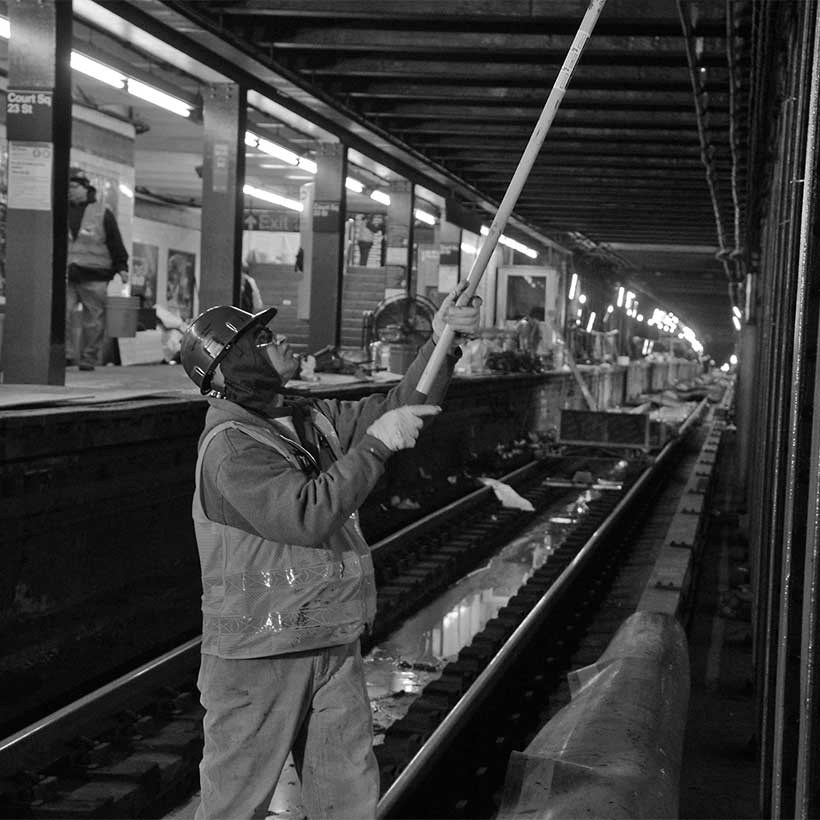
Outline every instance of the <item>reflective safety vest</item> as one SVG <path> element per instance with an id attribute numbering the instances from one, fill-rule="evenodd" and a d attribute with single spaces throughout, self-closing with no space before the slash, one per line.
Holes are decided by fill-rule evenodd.
<path id="1" fill-rule="evenodd" d="M 202 653 L 229 659 L 263 657 L 346 644 L 355 641 L 376 616 L 376 590 L 371 552 L 360 529 L 356 513 L 323 543 L 313 546 L 280 543 L 207 518 L 201 503 L 200 484 L 204 454 L 215 435 L 228 428 L 237 429 L 277 451 L 295 467 L 304 471 L 304 458 L 313 459 L 303 447 L 267 429 L 229 420 L 212 428 L 203 439 L 197 460 L 193 515 L 202 573 L 202 608 L 203 616 Z M 330 421 L 315 410 L 311 412 L 313 424 L 321 431 L 337 459 L 341 454 L 341 446 Z"/>
<path id="2" fill-rule="evenodd" d="M 111 271 L 113 262 L 106 243 L 106 237 L 104 224 L 105 206 L 102 202 L 93 202 L 86 205 L 76 239 L 72 238 L 70 229 L 68 235 L 68 264 L 74 264 L 88 268 Z"/>

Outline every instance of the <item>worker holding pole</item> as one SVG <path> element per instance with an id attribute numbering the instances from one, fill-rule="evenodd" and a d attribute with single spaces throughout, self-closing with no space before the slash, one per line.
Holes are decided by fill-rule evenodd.
<path id="1" fill-rule="evenodd" d="M 285 387 L 299 365 L 285 338 L 272 327 L 275 307 L 253 315 L 232 306 L 213 307 L 197 317 L 186 332 L 181 349 L 182 365 L 211 404 L 198 451 L 193 517 L 202 570 L 202 656 L 198 684 L 205 709 L 203 758 L 200 768 L 202 792 L 196 818 L 265 817 L 286 757 L 291 751 L 301 780 L 304 809 L 310 818 L 371 818 L 376 814 L 379 783 L 359 639 L 375 615 L 376 600 L 372 560 L 355 512 L 372 490 L 392 453 L 415 446 L 424 418 L 436 414 L 455 360 L 451 355 L 460 339 L 478 330 L 479 301 L 474 292 L 545 137 L 572 70 L 605 0 L 593 1 L 469 276 L 445 300 L 433 319 L 433 343 L 428 341 L 400 384 L 385 395 L 371 395 L 357 402 L 321 400 L 302 402 L 285 398 Z M 396 795 L 392 788 L 380 813 Z"/>

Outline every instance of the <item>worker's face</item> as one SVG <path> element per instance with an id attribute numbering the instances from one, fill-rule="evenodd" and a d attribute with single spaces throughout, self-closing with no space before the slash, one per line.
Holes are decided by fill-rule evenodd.
<path id="1" fill-rule="evenodd" d="M 300 362 L 289 346 L 287 336 L 274 332 L 269 326 L 258 329 L 256 337 L 256 346 L 266 354 L 273 367 L 279 375 L 284 385 L 293 377 L 299 368 Z"/>
<path id="2" fill-rule="evenodd" d="M 87 200 L 87 190 L 86 186 L 79 182 L 72 179 L 69 183 L 69 200 L 73 203 L 81 203 Z"/>

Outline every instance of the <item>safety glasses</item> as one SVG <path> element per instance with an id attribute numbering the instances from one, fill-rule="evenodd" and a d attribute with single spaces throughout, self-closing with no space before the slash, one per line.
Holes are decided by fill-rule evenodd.
<path id="1" fill-rule="evenodd" d="M 272 345 L 280 345 L 287 341 L 287 336 L 281 334 L 275 333 L 267 327 L 262 327 L 257 330 L 254 337 L 254 343 L 257 348 L 263 348 Z"/>

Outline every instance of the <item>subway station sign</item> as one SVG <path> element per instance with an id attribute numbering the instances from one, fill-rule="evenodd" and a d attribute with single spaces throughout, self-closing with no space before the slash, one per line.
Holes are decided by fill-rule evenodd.
<path id="1" fill-rule="evenodd" d="M 18 141 L 30 141 L 35 142 L 51 140 L 53 91 L 9 89 L 6 96 L 6 118 L 8 139 Z"/>

